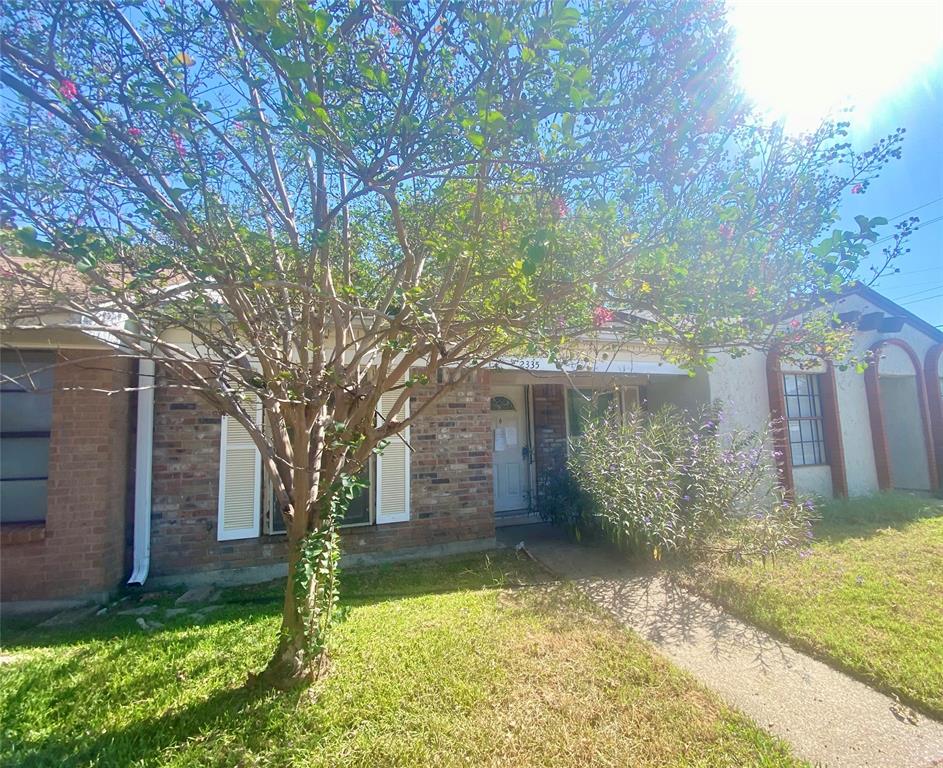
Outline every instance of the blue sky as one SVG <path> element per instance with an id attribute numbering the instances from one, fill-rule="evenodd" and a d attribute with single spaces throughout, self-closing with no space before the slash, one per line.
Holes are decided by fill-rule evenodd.
<path id="1" fill-rule="evenodd" d="M 902 159 L 893 163 L 871 187 L 867 195 L 846 200 L 842 213 L 851 218 L 858 213 L 900 218 L 899 214 L 917 208 L 912 214 L 921 220 L 920 227 L 910 239 L 911 252 L 901 257 L 897 266 L 901 272 L 880 277 L 874 285 L 879 291 L 935 325 L 943 326 L 943 58 L 933 72 L 931 84 L 916 83 L 887 105 L 866 128 L 854 130 L 852 138 L 856 146 L 863 146 L 898 126 L 907 128 Z"/>
<path id="2" fill-rule="evenodd" d="M 885 275 L 874 284 L 876 289 L 933 324 L 943 326 L 943 3 L 938 0 L 829 0 L 728 0 L 729 18 L 736 34 L 740 81 L 758 106 L 796 132 L 814 127 L 827 113 L 851 105 L 851 139 L 856 149 L 864 149 L 899 126 L 907 129 L 902 159 L 891 164 L 865 195 L 848 195 L 841 208 L 842 221 L 854 229 L 854 215 L 884 216 L 894 223 L 904 214 L 920 216 L 921 226 L 910 239 L 911 252 L 898 260 L 899 273 Z M 877 260 L 882 246 L 873 249 Z M 861 278 L 869 278 L 865 267 Z"/>

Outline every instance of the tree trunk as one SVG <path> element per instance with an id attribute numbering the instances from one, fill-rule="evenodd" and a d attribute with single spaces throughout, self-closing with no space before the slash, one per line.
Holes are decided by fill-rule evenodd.
<path id="1" fill-rule="evenodd" d="M 309 658 L 303 621 L 299 608 L 296 592 L 296 571 L 299 559 L 298 541 L 289 542 L 290 550 L 281 624 L 278 635 L 278 641 L 272 656 L 259 677 L 260 681 L 267 686 L 284 689 L 312 682 L 316 677 L 322 660 Z"/>
<path id="2" fill-rule="evenodd" d="M 337 531 L 333 514 L 317 514 L 315 529 L 306 533 L 306 527 L 289 525 L 288 574 L 285 589 L 282 620 L 275 652 L 259 677 L 263 684 L 282 689 L 315 682 L 326 670 L 326 635 L 331 623 L 337 592 L 337 561 L 339 556 Z M 328 510 L 331 502 L 323 501 L 323 506 Z"/>

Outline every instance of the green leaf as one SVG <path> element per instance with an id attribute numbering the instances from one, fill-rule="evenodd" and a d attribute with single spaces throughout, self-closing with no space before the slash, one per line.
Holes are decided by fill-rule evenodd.
<path id="1" fill-rule="evenodd" d="M 535 51 L 531 47 L 524 46 L 521 50 L 521 61 L 524 63 L 529 63 L 533 61 L 536 57 Z"/>
<path id="2" fill-rule="evenodd" d="M 323 102 L 319 94 L 313 91 L 308 91 L 305 96 L 305 100 L 311 105 L 315 107 L 322 106 Z"/>
<path id="3" fill-rule="evenodd" d="M 270 42 L 273 48 L 280 49 L 284 47 L 297 37 L 297 32 L 284 24 L 278 23 L 270 34 Z"/>
<path id="4" fill-rule="evenodd" d="M 318 34 L 324 35 L 329 28 L 333 20 L 331 15 L 329 12 L 322 10 L 317 10 L 315 13 L 314 25 Z"/>
<path id="5" fill-rule="evenodd" d="M 485 144 L 485 139 L 484 135 L 476 131 L 468 131 L 466 135 L 468 139 L 472 145 L 479 149 L 483 148 Z"/>

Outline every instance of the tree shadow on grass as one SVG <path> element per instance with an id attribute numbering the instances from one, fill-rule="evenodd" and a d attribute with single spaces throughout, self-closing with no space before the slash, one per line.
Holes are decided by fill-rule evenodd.
<path id="1" fill-rule="evenodd" d="M 66 766 L 151 764 L 158 761 L 162 751 L 186 749 L 188 744 L 204 741 L 221 762 L 241 763 L 241 752 L 264 752 L 285 738 L 285 724 L 303 691 L 276 693 L 260 687 L 236 687 L 218 678 L 219 666 L 227 664 L 228 650 L 245 641 L 259 645 L 259 620 L 272 619 L 272 641 L 280 604 L 269 591 L 249 589 L 223 593 L 222 606 L 199 624 L 189 616 L 176 616 L 162 629 L 146 634 L 136 626 L 135 617 L 98 617 L 72 627 L 23 631 L 14 649 L 26 649 L 25 659 L 14 662 L 4 683 L 5 764 L 16 766 L 62 765 Z M 520 588 L 541 571 L 511 553 L 416 565 L 410 580 L 408 567 L 386 575 L 376 572 L 353 578 L 347 604 L 372 604 L 424 595 L 468 590 Z M 245 669 L 264 660 L 264 651 L 253 647 Z M 46 648 L 31 659 L 30 648 Z M 162 611 L 145 617 L 163 620 Z M 250 640 L 244 628 L 255 624 Z M 201 629 L 218 633 L 209 638 Z"/>
<path id="2" fill-rule="evenodd" d="M 284 708 L 293 708 L 304 693 L 301 689 L 279 693 L 277 700 L 260 705 L 271 696 L 271 691 L 258 687 L 243 686 L 216 691 L 201 701 L 158 716 L 142 718 L 123 728 L 113 729 L 97 734 L 57 731 L 53 736 L 20 744 L 11 754 L 6 765 L 11 767 L 42 766 L 119 766 L 152 763 L 162 750 L 181 746 L 196 738 L 212 739 L 215 735 L 248 747 L 262 747 L 260 739 L 264 738 L 266 713 L 273 717 Z"/>

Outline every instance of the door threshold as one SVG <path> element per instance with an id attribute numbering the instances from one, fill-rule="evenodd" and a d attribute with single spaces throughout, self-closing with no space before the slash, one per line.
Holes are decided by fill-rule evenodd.
<path id="1" fill-rule="evenodd" d="M 495 518 L 495 528 L 500 527 L 530 524 L 535 524 L 543 522 L 537 514 L 524 510 L 519 512 L 505 513 L 496 513 Z"/>

